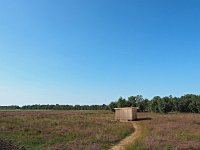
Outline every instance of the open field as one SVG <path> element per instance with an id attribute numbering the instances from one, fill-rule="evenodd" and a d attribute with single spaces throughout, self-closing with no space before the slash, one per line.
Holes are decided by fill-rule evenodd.
<path id="1" fill-rule="evenodd" d="M 58 150 L 67 149 L 96 149 L 94 150 L 103 149 L 107 149 L 114 144 L 128 135 L 133 132 L 132 124 L 128 123 L 121 123 L 114 120 L 114 113 L 107 111 L 0 111 L 0 139 L 7 140 L 12 140 L 13 143 L 19 147 L 23 146 L 27 149 L 34 150 L 51 150 L 60 149 Z"/>
<path id="2" fill-rule="evenodd" d="M 183 113 L 171 114 L 165 114 L 145 113 L 139 113 L 138 115 L 140 119 L 137 123 L 141 126 L 142 133 L 140 138 L 136 140 L 135 144 L 132 145 L 127 148 L 129 150 L 133 150 L 131 149 L 138 150 L 171 150 L 169 149 L 176 150 L 184 150 L 188 149 L 199 150 L 200 148 L 200 114 Z"/>
<path id="3" fill-rule="evenodd" d="M 4 143 L 5 139 L 8 146 L 11 140 L 18 147 L 23 147 L 27 149 L 33 150 L 78 149 L 91 149 L 89 150 L 107 149 L 116 144 L 122 139 L 133 132 L 132 123 L 121 123 L 114 120 L 114 113 L 107 111 L 0 111 L 0 143 Z M 136 122 L 140 127 L 140 134 L 139 138 L 135 140 L 135 143 L 127 147 L 128 150 L 167 150 L 171 149 L 173 150 L 193 149 L 200 150 L 200 114 L 182 113 L 165 114 L 145 113 L 138 113 L 138 121 Z"/>

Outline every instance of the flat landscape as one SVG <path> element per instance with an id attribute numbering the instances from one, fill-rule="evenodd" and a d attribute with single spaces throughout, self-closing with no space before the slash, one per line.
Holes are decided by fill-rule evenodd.
<path id="1" fill-rule="evenodd" d="M 200 65 L 200 0 L 93 0 L 0 0 L 0 150 L 200 150 L 200 69 L 198 69 Z"/>
<path id="2" fill-rule="evenodd" d="M 121 123 L 114 120 L 114 113 L 107 111 L 0 111 L 0 143 L 4 143 L 1 141 L 6 141 L 5 145 L 9 145 L 9 141 L 12 140 L 12 143 L 18 147 L 18 148 L 22 147 L 29 150 L 53 150 L 57 149 L 61 150 L 76 149 L 91 149 L 95 150 L 102 149 L 109 149 L 109 147 L 115 144 L 125 137 L 133 132 L 132 124 L 128 123 Z"/>
<path id="3" fill-rule="evenodd" d="M 194 150 L 199 150 L 200 148 L 200 114 L 184 113 L 174 113 L 166 114 L 146 113 L 138 113 L 139 122 L 136 122 L 140 125 L 141 129 L 141 133 L 140 138 L 138 138 L 134 144 L 130 145 L 127 149 L 130 150 L 189 150 L 187 149 Z"/>
<path id="4" fill-rule="evenodd" d="M 53 150 L 60 149 L 58 150 L 83 149 L 92 150 L 109 149 L 120 142 L 120 141 L 134 132 L 133 126 L 132 122 L 120 122 L 114 120 L 114 113 L 109 111 L 103 111 L 97 110 L 99 111 L 0 111 L 0 144 L 9 145 L 10 143 L 14 145 L 16 150 L 18 148 L 32 150 Z M 187 149 L 200 150 L 200 114 L 186 113 L 171 113 L 167 114 L 149 113 L 138 113 L 138 120 L 133 122 L 139 126 L 140 134 L 137 138 L 133 140 L 133 144 L 126 147 L 127 150 L 176 150 L 174 149 L 181 150 Z"/>

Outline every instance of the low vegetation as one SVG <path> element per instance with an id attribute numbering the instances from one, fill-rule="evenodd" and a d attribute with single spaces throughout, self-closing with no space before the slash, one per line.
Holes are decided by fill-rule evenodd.
<path id="1" fill-rule="evenodd" d="M 121 123 L 114 120 L 114 113 L 107 111 L 0 111 L 0 139 L 6 141 L 11 141 L 17 146 L 32 150 L 53 150 L 57 149 L 61 150 L 68 149 L 96 149 L 94 150 L 103 149 L 108 149 L 111 145 L 115 144 L 122 139 L 134 131 L 130 123 Z"/>
<path id="2" fill-rule="evenodd" d="M 139 139 L 133 144 L 128 147 L 127 146 L 127 150 L 181 150 L 199 150 L 200 148 L 200 114 L 184 113 L 173 113 L 167 114 L 145 113 L 139 113 L 138 116 L 140 118 L 138 122 L 140 124 L 142 131 L 142 133 Z"/>

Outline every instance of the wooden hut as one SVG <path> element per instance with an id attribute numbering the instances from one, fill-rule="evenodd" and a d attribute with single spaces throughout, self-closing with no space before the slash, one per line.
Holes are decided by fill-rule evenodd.
<path id="1" fill-rule="evenodd" d="M 127 107 L 123 108 L 115 108 L 115 118 L 116 120 L 125 121 L 132 121 L 137 119 L 137 107 Z"/>

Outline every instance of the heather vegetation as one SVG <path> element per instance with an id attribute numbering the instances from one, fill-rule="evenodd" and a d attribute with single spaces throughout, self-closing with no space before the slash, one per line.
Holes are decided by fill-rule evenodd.
<path id="1" fill-rule="evenodd" d="M 114 114 L 110 111 L 104 111 L 100 110 L 96 111 L 89 110 L 75 111 L 74 110 L 68 111 L 40 111 L 42 110 L 34 111 L 0 111 L 0 143 L 5 147 L 13 147 L 17 149 L 23 150 L 27 149 L 34 150 L 58 149 L 62 150 L 67 149 L 84 149 L 88 150 L 93 149 L 97 150 L 104 149 L 108 149 L 133 132 L 132 123 L 126 122 L 119 122 L 114 120 Z M 142 112 L 138 114 L 137 124 L 139 125 L 141 130 L 139 138 L 132 144 L 127 147 L 128 150 L 171 150 L 193 149 L 195 150 L 200 149 L 200 114 L 196 113 L 171 113 L 165 114 Z"/>
<path id="2" fill-rule="evenodd" d="M 135 142 L 134 144 L 128 146 L 126 150 L 199 150 L 200 148 L 200 114 L 194 113 L 170 113 L 166 114 L 150 113 L 138 113 L 138 118 L 140 118 L 139 125 L 141 126 L 142 132 L 140 136 Z"/>
<path id="3" fill-rule="evenodd" d="M 62 150 L 66 150 L 82 149 L 89 150 L 94 149 L 96 150 L 107 149 L 134 131 L 130 123 L 126 123 L 118 122 L 114 120 L 114 114 L 110 111 L 82 111 L 0 111 L 0 139 L 6 148 L 11 145 L 7 141 L 12 141 L 13 144 L 19 147 L 23 147 L 24 149 L 37 150 L 53 150 L 57 149 Z"/>

